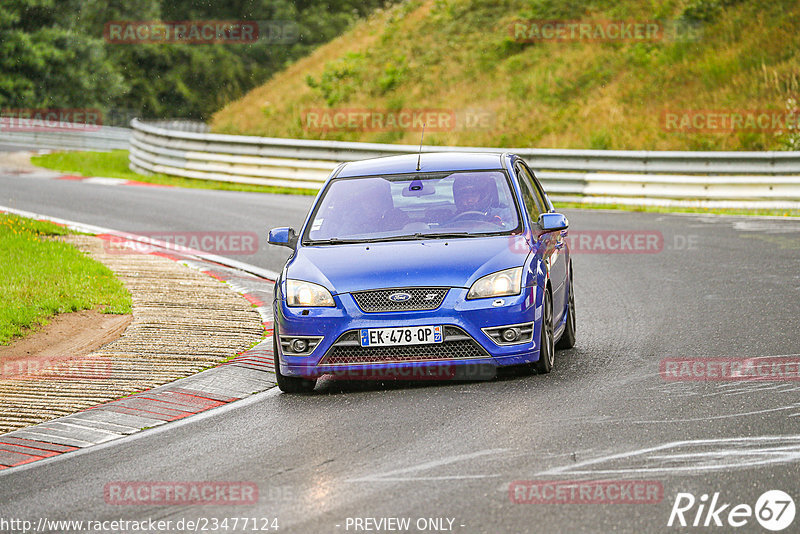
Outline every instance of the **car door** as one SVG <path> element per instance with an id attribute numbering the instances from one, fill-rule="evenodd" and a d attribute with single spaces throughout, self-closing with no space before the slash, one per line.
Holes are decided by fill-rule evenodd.
<path id="1" fill-rule="evenodd" d="M 539 238 L 545 244 L 543 258 L 548 266 L 553 294 L 553 318 L 556 325 L 562 320 L 566 307 L 566 288 L 567 262 L 565 252 L 565 238 L 566 231 L 546 233 Z M 539 215 L 550 211 L 551 206 L 543 190 L 530 169 L 522 161 L 518 161 L 516 165 L 525 203 L 532 226 L 536 225 Z"/>

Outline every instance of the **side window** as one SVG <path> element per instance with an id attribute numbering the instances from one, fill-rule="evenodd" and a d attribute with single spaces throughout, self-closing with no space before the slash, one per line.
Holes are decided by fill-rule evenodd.
<path id="1" fill-rule="evenodd" d="M 544 211 L 547 212 L 554 208 L 548 197 L 545 195 L 544 190 L 535 175 L 533 175 L 533 179 L 532 184 L 534 185 L 535 189 L 538 193 L 539 198 L 541 198 L 542 204 L 544 207 Z"/>
<path id="2" fill-rule="evenodd" d="M 536 222 L 540 214 L 546 211 L 545 206 L 540 193 L 533 185 L 533 180 L 526 168 L 517 163 L 516 167 L 517 173 L 520 179 L 520 185 L 524 202 L 526 206 L 531 222 Z"/>

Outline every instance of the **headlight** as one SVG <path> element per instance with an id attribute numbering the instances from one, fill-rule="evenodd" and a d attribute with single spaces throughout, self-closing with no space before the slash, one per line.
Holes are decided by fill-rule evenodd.
<path id="1" fill-rule="evenodd" d="M 307 307 L 335 306 L 331 293 L 321 285 L 303 281 L 287 279 L 287 293 L 286 298 L 288 306 Z"/>
<path id="2" fill-rule="evenodd" d="M 473 284 L 468 293 L 467 299 L 474 299 L 507 296 L 519 294 L 521 290 L 522 267 L 518 267 L 501 271 L 482 277 Z"/>

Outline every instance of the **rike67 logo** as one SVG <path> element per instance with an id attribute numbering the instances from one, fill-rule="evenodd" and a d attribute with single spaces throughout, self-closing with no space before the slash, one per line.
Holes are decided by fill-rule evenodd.
<path id="1" fill-rule="evenodd" d="M 667 526 L 718 527 L 738 528 L 750 524 L 753 518 L 764 528 L 771 531 L 781 531 L 793 524 L 796 511 L 794 501 L 790 495 L 780 490 L 770 490 L 763 493 L 757 500 L 754 507 L 745 503 L 735 504 L 724 502 L 724 498 L 720 498 L 720 492 L 715 492 L 710 498 L 708 494 L 701 495 L 698 500 L 693 494 L 681 492 L 676 495 L 669 518 Z"/>

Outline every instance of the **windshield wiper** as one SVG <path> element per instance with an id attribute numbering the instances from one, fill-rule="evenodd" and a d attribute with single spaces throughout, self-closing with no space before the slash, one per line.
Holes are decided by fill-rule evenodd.
<path id="1" fill-rule="evenodd" d="M 324 245 L 347 244 L 355 244 L 370 243 L 388 241 L 395 241 L 413 239 L 417 236 L 411 235 L 405 235 L 401 236 L 394 236 L 370 238 L 351 239 L 335 238 L 337 237 L 321 240 L 317 240 L 307 241 L 302 244 L 306 245 Z"/>
<path id="2" fill-rule="evenodd" d="M 364 242 L 362 240 L 346 239 L 338 238 L 334 237 L 329 239 L 308 241 L 304 242 L 303 245 L 317 245 L 340 244 L 348 244 Z"/>
<path id="3" fill-rule="evenodd" d="M 416 233 L 418 234 L 411 234 L 395 236 L 379 237 L 367 239 L 363 240 L 363 242 L 381 242 L 396 241 L 415 240 L 421 238 L 422 234 Z"/>
<path id="4" fill-rule="evenodd" d="M 399 241 L 410 240 L 439 239 L 443 238 L 466 237 L 472 237 L 472 235 L 467 232 L 436 233 L 418 233 L 405 235 L 384 237 L 380 238 L 375 238 L 364 240 L 363 242 Z"/>
<path id="5" fill-rule="evenodd" d="M 352 239 L 332 238 L 321 240 L 307 241 L 302 244 L 306 245 L 350 244 L 383 242 L 433 239 L 439 239 L 461 237 L 476 237 L 468 232 L 450 232 L 448 233 L 419 233 L 395 236 L 378 237 L 361 239 Z"/>
<path id="6" fill-rule="evenodd" d="M 475 235 L 468 232 L 444 232 L 440 233 L 424 233 L 426 234 L 419 233 L 415 234 L 416 237 L 428 239 L 454 238 L 459 237 L 475 237 Z"/>

